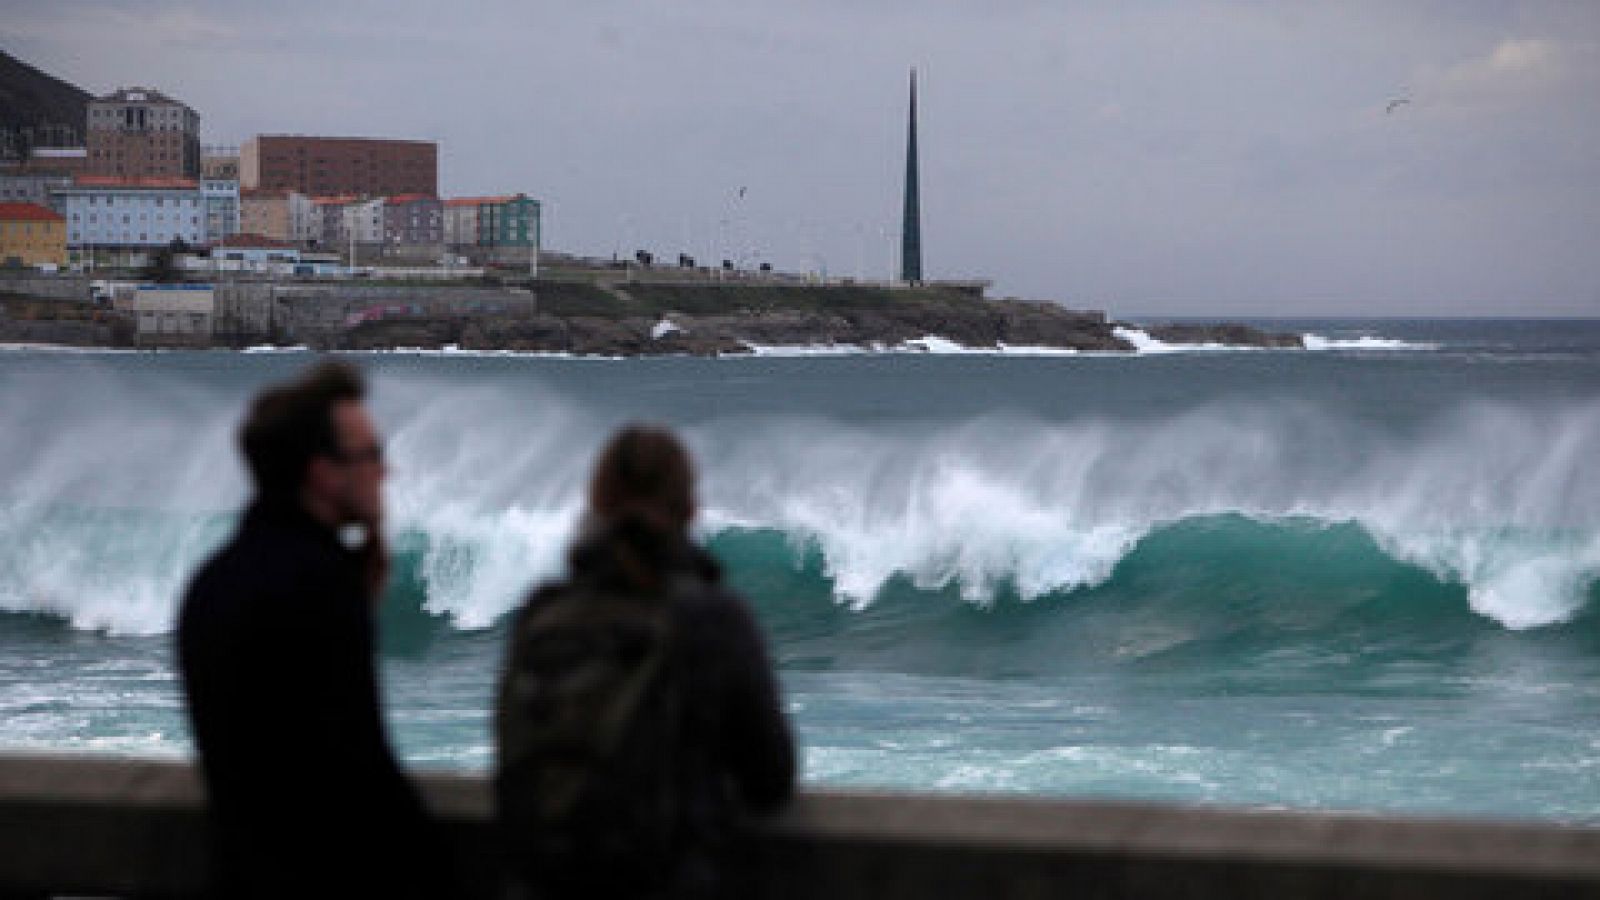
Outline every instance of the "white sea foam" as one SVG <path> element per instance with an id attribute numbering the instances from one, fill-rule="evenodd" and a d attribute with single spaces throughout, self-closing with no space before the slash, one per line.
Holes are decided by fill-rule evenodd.
<path id="1" fill-rule="evenodd" d="M 398 356 L 476 358 L 513 358 L 565 360 L 616 361 L 626 357 L 589 354 L 577 354 L 560 351 L 518 351 L 502 349 L 464 349 L 454 344 L 447 344 L 437 348 L 411 347 L 400 347 L 380 349 L 334 351 L 337 355 L 360 356 Z"/>
<path id="2" fill-rule="evenodd" d="M 992 347 L 966 347 L 948 339 L 934 335 L 910 339 L 901 344 L 874 344 L 865 346 L 853 344 L 797 345 L 767 345 L 746 343 L 755 357 L 854 356 L 872 354 L 911 354 L 985 356 L 1076 356 L 1081 352 L 1070 348 L 999 344 Z M 736 354 L 725 358 L 739 358 Z"/>
<path id="3" fill-rule="evenodd" d="M 1429 350 L 1438 348 L 1436 343 L 1421 342 L 1410 342 L 1402 340 L 1366 335 L 1354 338 L 1328 338 L 1312 333 L 1306 333 L 1302 337 L 1306 350 Z"/>
<path id="4" fill-rule="evenodd" d="M 1000 419 L 941 425 L 855 426 L 820 421 L 710 422 L 684 429 L 702 469 L 706 529 L 740 526 L 778 530 L 820 558 L 841 602 L 864 607 L 896 576 L 926 588 L 954 586 L 973 603 L 990 603 L 1004 584 L 1028 599 L 1103 582 L 1131 549 L 1156 528 L 1193 517 L 1235 513 L 1257 518 L 1360 523 L 1388 553 L 1466 587 L 1472 609 L 1512 629 L 1565 621 L 1581 609 L 1600 566 L 1600 405 L 1575 403 L 1530 408 L 1484 403 L 1439 416 L 1425 431 L 1381 431 L 1296 406 L 1208 407 L 1170 418 L 1057 422 Z M 0 609 L 56 613 L 83 628 L 148 634 L 169 629 L 184 580 L 225 535 L 245 488 L 229 439 L 238 412 L 190 383 L 145 380 L 135 387 L 85 374 L 59 385 L 20 375 L 1 394 L 0 473 Z M 522 384 L 469 386 L 390 379 L 377 397 L 395 468 L 389 489 L 392 534 L 414 546 L 428 607 L 466 628 L 486 625 L 515 604 L 530 583 L 556 573 L 576 521 L 589 465 L 611 423 Z"/>
<path id="5" fill-rule="evenodd" d="M 310 352 L 310 348 L 305 345 L 290 345 L 282 346 L 269 344 L 245 347 L 240 352 L 248 354 L 297 354 Z"/>
<path id="6" fill-rule="evenodd" d="M 854 356 L 874 352 L 874 349 L 852 344 L 777 345 L 769 345 L 745 342 L 750 351 L 750 356 L 759 357 L 809 357 L 832 356 Z M 723 354 L 722 359 L 737 359 L 744 358 L 746 354 Z"/>
<path id="7" fill-rule="evenodd" d="M 122 355 L 145 352 L 158 352 L 153 350 L 142 350 L 129 348 L 87 347 L 59 344 L 17 342 L 5 343 L 0 341 L 0 352 L 56 353 L 61 354 L 95 355 L 97 354 Z"/>
<path id="8" fill-rule="evenodd" d="M 1112 329 L 1113 335 L 1122 339 L 1133 345 L 1137 353 L 1143 355 L 1156 355 L 1182 353 L 1234 351 L 1251 351 L 1263 349 L 1259 347 L 1221 344 L 1213 342 L 1197 343 L 1169 343 L 1153 337 L 1142 329 L 1126 326 L 1117 326 Z"/>

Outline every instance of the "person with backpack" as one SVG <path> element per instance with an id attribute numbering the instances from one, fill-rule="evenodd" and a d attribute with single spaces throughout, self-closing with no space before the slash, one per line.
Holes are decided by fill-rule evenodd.
<path id="1" fill-rule="evenodd" d="M 622 429 L 603 450 L 589 487 L 588 510 L 569 554 L 569 576 L 536 589 L 514 616 L 495 711 L 497 753 L 495 787 L 500 827 L 514 893 L 536 897 L 719 897 L 734 893 L 728 862 L 747 815 L 779 810 L 795 791 L 795 749 L 761 633 L 745 602 L 722 582 L 719 564 L 689 538 L 695 508 L 693 470 L 685 447 L 666 429 L 637 425 Z"/>

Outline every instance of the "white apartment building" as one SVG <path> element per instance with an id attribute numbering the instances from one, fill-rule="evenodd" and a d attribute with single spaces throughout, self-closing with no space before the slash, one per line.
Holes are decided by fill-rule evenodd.
<path id="1" fill-rule="evenodd" d="M 205 227 L 203 241 L 214 245 L 228 236 L 240 233 L 240 206 L 239 185 L 236 180 L 214 179 L 201 179 L 200 189 L 204 203 L 204 216 L 203 223 Z"/>
<path id="2" fill-rule="evenodd" d="M 301 246 L 308 246 L 311 242 L 320 240 L 322 223 L 321 213 L 311 197 L 297 192 L 288 192 L 286 200 L 288 228 L 288 240 Z"/>
<path id="3" fill-rule="evenodd" d="M 86 177 L 73 186 L 51 189 L 51 206 L 66 219 L 68 246 L 72 248 L 91 247 L 153 248 L 167 246 L 176 238 L 192 246 L 206 241 L 206 211 L 201 191 L 194 182 L 181 179 L 147 179 L 124 181 Z"/>
<path id="4" fill-rule="evenodd" d="M 343 216 L 341 240 L 348 241 L 352 239 L 359 244 L 380 244 L 384 238 L 384 198 L 375 198 L 370 200 L 346 204 L 343 208 Z"/>

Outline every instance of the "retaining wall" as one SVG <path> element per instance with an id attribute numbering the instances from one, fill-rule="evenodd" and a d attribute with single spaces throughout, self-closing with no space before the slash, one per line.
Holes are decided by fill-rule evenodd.
<path id="1" fill-rule="evenodd" d="M 1373 816 L 1219 810 L 1165 805 L 943 796 L 809 792 L 785 814 L 761 827 L 747 863 L 763 897 L 899 900 L 903 898 L 1250 898 L 1555 898 L 1600 897 L 1600 830 L 1536 824 L 1414 820 Z M 203 800 L 192 768 L 182 763 L 100 759 L 0 757 L 0 898 L 57 894 L 194 897 L 203 883 Z M 428 803 L 443 823 L 458 869 L 466 875 L 458 897 L 494 896 L 488 795 L 482 778 L 434 774 L 418 777 Z"/>

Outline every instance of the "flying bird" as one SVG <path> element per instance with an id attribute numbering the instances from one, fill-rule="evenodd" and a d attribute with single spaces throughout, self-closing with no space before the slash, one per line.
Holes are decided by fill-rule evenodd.
<path id="1" fill-rule="evenodd" d="M 1409 97 L 1399 97 L 1388 102 L 1386 109 L 1386 114 L 1391 114 L 1400 106 L 1411 102 Z"/>

